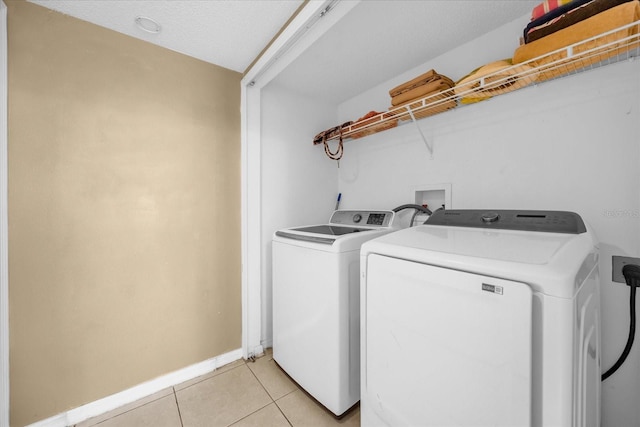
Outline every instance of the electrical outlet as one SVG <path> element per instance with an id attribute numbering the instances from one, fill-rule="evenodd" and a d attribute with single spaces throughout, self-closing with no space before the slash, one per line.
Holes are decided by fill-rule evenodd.
<path id="1" fill-rule="evenodd" d="M 612 256 L 612 280 L 615 282 L 626 283 L 625 279 L 622 273 L 623 267 L 628 264 L 633 264 L 640 265 L 640 258 L 636 258 L 619 256 Z"/>

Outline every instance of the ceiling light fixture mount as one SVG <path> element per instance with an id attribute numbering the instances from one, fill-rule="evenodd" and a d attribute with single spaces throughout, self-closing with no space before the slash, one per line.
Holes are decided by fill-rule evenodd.
<path id="1" fill-rule="evenodd" d="M 160 33 L 161 27 L 159 23 L 152 19 L 147 17 L 141 16 L 137 16 L 135 19 L 135 23 L 137 27 L 144 31 L 149 33 L 156 34 Z"/>

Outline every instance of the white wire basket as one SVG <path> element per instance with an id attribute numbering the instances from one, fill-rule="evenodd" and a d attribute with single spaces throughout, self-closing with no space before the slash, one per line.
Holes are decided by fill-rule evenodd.
<path id="1" fill-rule="evenodd" d="M 367 119 L 365 123 L 355 123 L 343 129 L 342 139 L 363 136 L 394 127 L 398 120 L 414 120 L 440 113 L 467 104 L 508 93 L 521 88 L 594 69 L 606 65 L 632 59 L 640 55 L 640 20 L 628 24 L 528 60 L 455 86 L 452 90 L 429 95 L 399 107 L 395 107 Z"/>

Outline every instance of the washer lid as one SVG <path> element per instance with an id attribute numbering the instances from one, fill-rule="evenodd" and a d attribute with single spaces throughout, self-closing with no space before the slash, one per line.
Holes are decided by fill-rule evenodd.
<path id="1" fill-rule="evenodd" d="M 279 230 L 274 233 L 276 237 L 291 239 L 291 240 L 305 242 L 317 243 L 329 245 L 333 245 L 338 238 L 356 233 L 371 232 L 376 231 L 376 229 L 368 228 L 345 227 L 326 224 L 303 227 L 293 228 L 286 230 Z"/>
<path id="2" fill-rule="evenodd" d="M 289 229 L 292 231 L 300 231 L 310 233 L 328 235 L 335 236 L 339 236 L 351 233 L 367 231 L 373 230 L 370 228 L 365 228 L 351 227 L 339 226 L 328 224 L 324 224 L 322 225 L 318 225 L 303 227 Z"/>
<path id="3" fill-rule="evenodd" d="M 355 232 L 339 235 L 318 234 L 292 229 L 279 230 L 274 233 L 273 240 L 274 243 L 281 243 L 327 252 L 338 252 L 359 251 L 362 243 L 393 231 L 391 228 L 381 228 L 379 229 L 366 229 L 360 232 Z"/>
<path id="4" fill-rule="evenodd" d="M 318 224 L 277 230 L 274 234 L 273 240 L 301 245 L 311 244 L 316 246 L 321 245 L 332 247 L 331 249 L 322 249 L 336 252 L 359 249 L 362 242 L 372 239 L 380 235 L 398 229 L 394 223 L 395 213 L 391 211 L 344 210 L 334 211 L 328 224 Z"/>
<path id="5" fill-rule="evenodd" d="M 433 257 L 432 253 L 456 255 L 461 257 L 482 258 L 484 262 L 495 261 L 506 261 L 511 263 L 541 265 L 548 264 L 561 249 L 574 239 L 574 235 L 554 233 L 537 233 L 508 230 L 501 230 L 489 231 L 480 229 L 468 228 L 433 226 L 427 224 L 406 229 L 381 237 L 377 241 L 387 245 L 389 251 L 393 251 L 392 247 L 403 248 L 410 248 L 412 253 L 410 257 L 418 261 L 429 259 Z"/>
<path id="6" fill-rule="evenodd" d="M 362 245 L 362 257 L 374 253 L 406 260 L 511 280 L 515 280 L 530 284 L 535 290 L 552 295 L 570 298 L 574 292 L 597 263 L 597 251 L 593 237 L 589 231 L 577 234 L 496 229 L 490 230 L 479 228 L 432 225 L 427 224 L 398 231 L 378 238 Z"/>

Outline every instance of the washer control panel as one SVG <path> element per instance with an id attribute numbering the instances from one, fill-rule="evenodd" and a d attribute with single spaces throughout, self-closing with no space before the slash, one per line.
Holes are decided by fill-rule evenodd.
<path id="1" fill-rule="evenodd" d="M 346 226 L 363 226 L 381 228 L 391 227 L 395 213 L 391 211 L 367 211 L 345 210 L 337 210 L 331 215 L 330 224 L 338 224 Z"/>
<path id="2" fill-rule="evenodd" d="M 577 213 L 563 211 L 513 210 L 440 210 L 433 213 L 426 222 L 427 225 L 439 225 L 494 229 L 501 229 L 544 232 L 551 232 L 573 234 L 580 234 L 586 232 L 586 227 L 581 217 Z"/>

